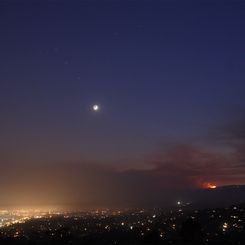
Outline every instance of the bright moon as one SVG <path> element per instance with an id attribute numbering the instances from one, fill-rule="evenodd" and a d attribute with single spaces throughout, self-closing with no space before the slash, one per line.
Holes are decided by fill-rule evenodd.
<path id="1" fill-rule="evenodd" d="M 99 106 L 100 105 L 93 105 L 93 109 L 94 111 L 98 111 L 100 109 Z"/>

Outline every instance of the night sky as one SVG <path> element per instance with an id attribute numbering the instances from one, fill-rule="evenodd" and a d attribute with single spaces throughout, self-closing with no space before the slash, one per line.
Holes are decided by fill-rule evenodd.
<path id="1" fill-rule="evenodd" d="M 0 0 L 0 7 L 0 167 L 1 202 L 12 203 L 52 202 L 117 203 L 159 201 L 164 193 L 180 190 L 205 187 L 209 183 L 219 185 L 245 184 L 245 30 L 245 2 L 241 0 L 220 1 L 134 0 L 83 0 L 79 1 L 65 0 Z M 98 111 L 91 110 L 94 104 L 101 106 Z"/>

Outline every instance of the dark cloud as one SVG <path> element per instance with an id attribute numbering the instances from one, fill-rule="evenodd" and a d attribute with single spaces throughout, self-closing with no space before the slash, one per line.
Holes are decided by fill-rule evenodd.
<path id="1" fill-rule="evenodd" d="M 149 168 L 139 169 L 119 170 L 104 164 L 97 164 L 85 162 L 71 162 L 67 161 L 58 163 L 48 164 L 17 164 L 19 163 L 0 164 L 0 181 L 1 203 L 21 203 L 25 204 L 40 203 L 49 203 L 53 204 L 60 203 L 78 203 L 84 206 L 89 207 L 99 205 L 131 205 L 162 204 L 175 199 L 181 191 L 191 190 L 202 187 L 206 183 L 210 182 L 218 185 L 245 184 L 245 123 L 241 122 L 229 126 L 217 133 L 215 139 L 215 144 L 224 144 L 229 147 L 230 151 L 215 151 L 215 149 L 188 144 L 172 144 L 147 157 L 144 164 L 149 166 Z M 2 161 L 6 160 L 8 156 L 4 155 Z"/>
<path id="2" fill-rule="evenodd" d="M 226 183 L 227 180 L 231 178 L 235 181 L 237 176 L 240 176 L 244 167 L 238 165 L 238 156 L 234 153 L 228 156 L 224 154 L 211 152 L 204 150 L 191 146 L 176 146 L 175 148 L 171 149 L 171 151 L 164 154 L 161 158 L 156 160 L 157 166 L 156 170 L 163 176 L 172 176 L 177 177 L 184 182 L 179 181 L 181 186 L 186 187 L 185 184 L 189 184 L 189 187 L 199 186 L 204 182 L 214 182 L 221 185 Z"/>
<path id="3" fill-rule="evenodd" d="M 245 175 L 245 165 L 238 161 L 241 157 L 236 153 L 229 156 L 225 156 L 219 153 L 208 152 L 193 146 L 187 145 L 177 145 L 165 151 L 161 152 L 148 159 L 148 163 L 153 168 L 146 170 L 139 170 L 117 171 L 108 167 L 103 167 L 99 165 L 76 163 L 66 163 L 39 165 L 14 165 L 7 167 L 2 167 L 0 175 L 1 189 L 1 201 L 7 203 L 11 202 L 16 203 L 20 202 L 25 203 L 79 203 L 86 206 L 104 205 L 140 205 L 165 203 L 163 202 L 174 200 L 180 191 L 185 191 L 195 189 L 201 187 L 203 183 L 212 182 L 219 185 L 230 184 L 240 184 L 244 183 Z"/>

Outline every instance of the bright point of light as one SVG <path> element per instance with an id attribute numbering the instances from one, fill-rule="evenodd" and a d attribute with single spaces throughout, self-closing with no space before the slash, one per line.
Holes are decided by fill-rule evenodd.
<path id="1" fill-rule="evenodd" d="M 223 228 L 227 229 L 228 228 L 228 224 L 226 222 L 223 224 Z"/>
<path id="2" fill-rule="evenodd" d="M 177 205 L 181 205 L 181 202 L 179 201 L 178 200 Z"/>
<path id="3" fill-rule="evenodd" d="M 221 229 L 225 232 L 228 228 L 228 223 L 225 222 L 223 225 L 223 229 Z"/>
<path id="4" fill-rule="evenodd" d="M 100 109 L 99 106 L 100 105 L 95 104 L 94 106 L 93 104 L 93 109 L 94 111 L 98 111 Z"/>

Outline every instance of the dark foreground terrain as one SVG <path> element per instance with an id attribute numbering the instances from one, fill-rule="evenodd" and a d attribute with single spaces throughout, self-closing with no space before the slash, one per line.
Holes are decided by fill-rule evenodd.
<path id="1" fill-rule="evenodd" d="M 112 211 L 108 210 L 89 212 L 83 212 L 55 215 L 47 217 L 38 218 L 34 218 L 22 223 L 13 224 L 9 226 L 2 227 L 0 231 L 0 244 L 223 244 L 221 245 L 230 244 L 245 244 L 245 204 L 230 206 L 226 208 L 219 208 L 196 210 L 188 204 L 179 204 L 173 208 L 168 210 L 156 209 L 144 210 L 146 209 Z"/>

